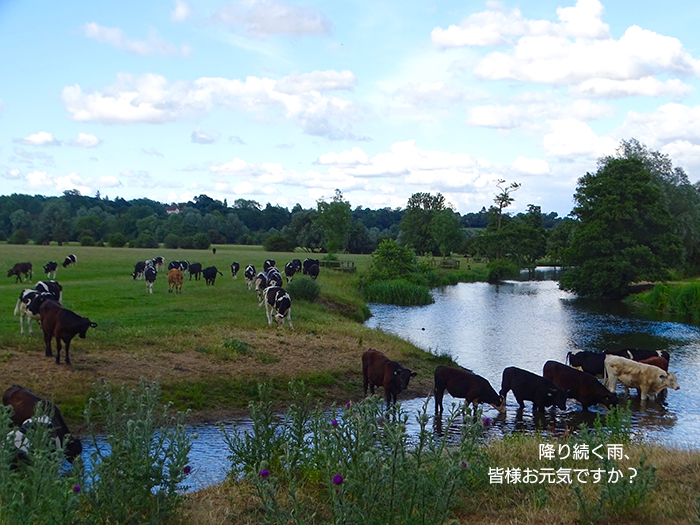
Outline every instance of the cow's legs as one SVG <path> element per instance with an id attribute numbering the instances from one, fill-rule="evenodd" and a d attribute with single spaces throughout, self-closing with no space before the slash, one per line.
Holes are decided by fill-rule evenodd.
<path id="1" fill-rule="evenodd" d="M 294 329 L 293 325 L 292 324 L 291 313 L 291 309 L 287 312 L 287 316 L 289 323 L 290 329 Z"/>
<path id="2" fill-rule="evenodd" d="M 56 344 L 57 348 L 56 357 L 56 364 L 60 364 L 61 341 L 60 337 L 56 337 Z"/>
<path id="3" fill-rule="evenodd" d="M 45 356 L 48 357 L 53 357 L 53 354 L 51 348 L 51 344 L 52 334 L 50 333 L 44 332 L 45 350 Z"/>

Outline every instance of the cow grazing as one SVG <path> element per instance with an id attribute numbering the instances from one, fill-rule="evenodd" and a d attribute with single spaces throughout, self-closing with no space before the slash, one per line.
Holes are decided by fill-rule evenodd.
<path id="1" fill-rule="evenodd" d="M 65 268 L 70 265 L 77 265 L 77 256 L 73 254 L 66 256 L 62 265 Z"/>
<path id="2" fill-rule="evenodd" d="M 231 265 L 231 269 L 232 277 L 233 279 L 237 279 L 237 274 L 240 268 L 240 266 L 238 262 L 233 262 Z"/>
<path id="3" fill-rule="evenodd" d="M 486 379 L 466 369 L 446 366 L 437 366 L 434 375 L 435 385 L 434 389 L 435 399 L 435 412 L 441 414 L 443 410 L 443 397 L 446 389 L 452 397 L 465 399 L 465 404 L 473 403 L 475 411 L 479 403 L 488 403 L 502 413 L 506 410 L 504 399 L 497 393 Z"/>
<path id="4" fill-rule="evenodd" d="M 263 267 L 263 271 L 267 272 L 269 269 L 276 266 L 276 261 L 273 259 L 269 259 L 265 261 L 264 262 Z"/>
<path id="5" fill-rule="evenodd" d="M 84 317 L 78 315 L 72 311 L 64 308 L 57 302 L 49 299 L 44 301 L 40 307 L 41 324 L 44 335 L 44 339 L 46 347 L 46 357 L 52 357 L 51 344 L 52 337 L 56 339 L 56 364 L 60 364 L 61 341 L 65 344 L 65 364 L 70 365 L 70 357 L 69 352 L 71 340 L 77 335 L 81 338 L 85 339 L 88 328 L 97 326 L 97 324 Z"/>
<path id="6" fill-rule="evenodd" d="M 54 261 L 50 261 L 44 265 L 43 268 L 44 272 L 46 275 L 48 279 L 55 279 L 57 271 L 58 263 Z"/>
<path id="7" fill-rule="evenodd" d="M 191 281 L 193 275 L 195 276 L 195 280 L 199 280 L 200 276 L 202 273 L 202 267 L 201 263 L 191 263 L 188 268 L 189 276 Z"/>
<path id="8" fill-rule="evenodd" d="M 297 270 L 295 265 L 291 262 L 289 262 L 285 265 L 284 270 L 285 276 L 288 284 L 292 279 Z"/>
<path id="9" fill-rule="evenodd" d="M 53 404 L 41 398 L 32 392 L 18 385 L 13 385 L 6 390 L 3 395 L 3 405 L 12 407 L 13 412 L 11 418 L 13 424 L 19 427 L 33 418 L 37 410 L 37 405 L 41 405 L 41 409 L 50 419 L 50 426 L 60 447 L 65 446 L 65 456 L 71 462 L 82 454 L 82 443 L 77 437 L 72 436 L 58 408 Z"/>
<path id="10" fill-rule="evenodd" d="M 638 361 L 641 363 L 656 366 L 667 372 L 668 372 L 669 362 L 664 358 L 660 356 L 654 356 L 649 358 Z"/>
<path id="11" fill-rule="evenodd" d="M 215 266 L 211 266 L 206 268 L 202 271 L 203 276 L 207 285 L 214 285 L 216 278 L 217 274 L 222 275 L 223 277 L 223 273 L 219 271 Z"/>
<path id="12" fill-rule="evenodd" d="M 629 388 L 637 389 L 642 401 L 648 399 L 650 394 L 657 394 L 667 387 L 678 391 L 679 387 L 675 372 L 666 372 L 656 366 L 637 362 L 620 356 L 608 355 L 605 360 L 605 386 L 614 393 L 618 378 L 623 386 L 627 395 L 629 395 Z"/>
<path id="13" fill-rule="evenodd" d="M 163 270 L 165 260 L 163 256 L 158 256 L 152 259 L 156 270 L 159 271 Z"/>
<path id="14" fill-rule="evenodd" d="M 614 355 L 630 359 L 636 361 L 640 361 L 648 358 L 657 356 L 665 358 L 666 360 L 670 362 L 670 354 L 666 351 L 642 349 L 630 348 L 624 348 L 626 349 L 612 350 L 606 350 L 605 354 Z"/>
<path id="15" fill-rule="evenodd" d="M 551 360 L 546 362 L 543 368 L 543 377 L 551 381 L 558 387 L 568 391 L 568 397 L 578 400 L 582 405 L 584 411 L 587 411 L 589 407 L 598 404 L 602 404 L 609 408 L 618 404 L 617 395 L 611 392 L 594 376 L 588 373 L 576 369 L 564 364 Z"/>
<path id="16" fill-rule="evenodd" d="M 134 272 L 131 274 L 134 280 L 140 279 L 144 277 L 144 273 L 146 268 L 146 262 L 144 261 L 140 261 L 136 263 L 134 268 Z"/>
<path id="17" fill-rule="evenodd" d="M 308 270 L 308 274 L 311 278 L 316 279 L 317 279 L 320 269 L 318 264 L 314 264 L 310 266 Z"/>
<path id="18" fill-rule="evenodd" d="M 589 351 L 580 351 L 578 352 L 568 352 L 566 358 L 570 366 L 595 376 L 602 376 L 604 372 L 605 353 Z"/>
<path id="19" fill-rule="evenodd" d="M 32 289 L 25 289 L 20 295 L 15 307 L 14 312 L 15 317 L 19 314 L 20 318 L 20 322 L 21 334 L 24 334 L 24 320 L 26 319 L 29 333 L 33 335 L 33 330 L 32 319 L 40 325 L 40 307 L 43 301 L 47 299 L 52 299 L 57 300 L 53 294 Z"/>
<path id="20" fill-rule="evenodd" d="M 156 279 L 157 275 L 157 269 L 153 266 L 148 266 L 144 272 L 146 283 L 148 293 L 152 293 L 153 285 Z"/>
<path id="21" fill-rule="evenodd" d="M 168 271 L 168 277 L 169 293 L 173 292 L 174 289 L 177 294 L 181 294 L 182 289 L 183 277 L 182 271 L 177 268 L 173 268 Z"/>
<path id="22" fill-rule="evenodd" d="M 58 282 L 54 281 L 38 281 L 36 284 L 34 289 L 40 293 L 44 293 L 49 294 L 55 300 L 60 303 L 62 302 L 62 286 Z"/>
<path id="23" fill-rule="evenodd" d="M 249 290 L 252 289 L 256 275 L 256 271 L 254 265 L 248 265 L 244 271 L 244 277 L 246 281 L 246 284 Z"/>
<path id="24" fill-rule="evenodd" d="M 388 408 L 392 402 L 396 403 L 398 394 L 407 388 L 411 377 L 415 377 L 417 373 L 405 368 L 397 362 L 390 360 L 381 352 L 370 348 L 362 354 L 362 366 L 364 395 L 367 396 L 367 387 L 369 386 L 372 394 L 375 394 L 375 386 L 382 386 L 384 389 L 384 395 L 386 402 Z"/>
<path id="25" fill-rule="evenodd" d="M 286 319 L 288 318 L 290 329 L 294 328 L 292 323 L 291 314 L 291 298 L 287 292 L 282 288 L 277 286 L 269 286 L 263 292 L 263 298 L 259 305 L 265 304 L 268 325 L 272 326 L 273 316 L 277 324 L 278 330 L 282 328 Z"/>
<path id="26" fill-rule="evenodd" d="M 32 266 L 32 262 L 24 262 L 20 263 L 16 263 L 8 272 L 7 277 L 16 276 L 16 282 L 24 282 L 24 280 L 30 281 L 33 275 Z M 22 275 L 26 276 L 22 279 Z"/>
<path id="27" fill-rule="evenodd" d="M 558 407 L 562 410 L 566 409 L 567 392 L 557 386 L 550 380 L 525 370 L 515 367 L 508 367 L 503 371 L 500 395 L 505 399 L 509 391 L 512 390 L 520 407 L 525 408 L 524 400 L 528 400 L 533 402 L 533 412 L 538 411 L 543 412 L 545 408 L 554 405 Z"/>
<path id="28" fill-rule="evenodd" d="M 320 261 L 317 259 L 306 258 L 303 262 L 302 267 L 302 273 L 305 275 L 309 275 L 309 271 L 310 269 L 314 264 L 320 267 Z"/>

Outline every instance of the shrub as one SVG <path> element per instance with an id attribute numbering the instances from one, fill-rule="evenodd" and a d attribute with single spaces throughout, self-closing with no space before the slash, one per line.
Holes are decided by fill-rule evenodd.
<path id="1" fill-rule="evenodd" d="M 112 247 L 122 247 L 126 245 L 127 239 L 123 233 L 119 232 L 114 232 L 109 238 L 109 245 Z"/>
<path id="2" fill-rule="evenodd" d="M 134 243 L 135 248 L 158 248 L 159 245 L 155 237 L 152 233 L 144 231 L 139 236 Z"/>
<path id="3" fill-rule="evenodd" d="M 488 282 L 493 284 L 506 279 L 516 279 L 519 275 L 519 268 L 516 263 L 508 259 L 494 259 L 488 263 Z"/>
<path id="4" fill-rule="evenodd" d="M 265 237 L 262 243 L 264 249 L 269 252 L 293 252 L 296 247 L 296 241 L 287 238 L 279 233 L 273 233 Z"/>
<path id="5" fill-rule="evenodd" d="M 320 295 L 321 289 L 320 285 L 317 281 L 306 275 L 301 275 L 294 278 L 291 282 L 287 284 L 286 289 L 293 300 L 302 300 L 310 302 L 314 302 Z"/>
<path id="6" fill-rule="evenodd" d="M 208 235 L 200 232 L 194 235 L 192 239 L 192 247 L 195 249 L 200 249 L 202 250 L 210 248 L 211 243 Z"/>
<path id="7" fill-rule="evenodd" d="M 8 240 L 9 245 L 10 244 L 23 245 L 27 244 L 29 240 L 27 232 L 21 228 L 14 231 Z"/>
<path id="8" fill-rule="evenodd" d="M 394 240 L 389 239 L 382 242 L 372 255 L 372 259 L 370 275 L 375 279 L 391 279 L 409 274 L 415 272 L 417 268 L 416 256 L 410 248 L 398 245 Z"/>
<path id="9" fill-rule="evenodd" d="M 80 237 L 79 241 L 81 246 L 95 246 L 96 243 L 94 237 L 90 235 L 84 235 Z"/>
<path id="10" fill-rule="evenodd" d="M 172 233 L 170 233 L 165 236 L 164 240 L 164 244 L 165 248 L 172 249 L 177 249 L 179 246 L 179 238 L 176 234 Z"/>
<path id="11" fill-rule="evenodd" d="M 366 283 L 364 287 L 364 293 L 365 299 L 369 302 L 375 302 L 405 306 L 412 306 L 432 304 L 434 300 L 427 285 L 412 283 L 405 279 L 393 279 L 385 281 L 371 281 Z"/>
<path id="12" fill-rule="evenodd" d="M 193 249 L 194 247 L 193 237 L 191 236 L 182 236 L 179 240 L 179 247 L 185 249 Z"/>

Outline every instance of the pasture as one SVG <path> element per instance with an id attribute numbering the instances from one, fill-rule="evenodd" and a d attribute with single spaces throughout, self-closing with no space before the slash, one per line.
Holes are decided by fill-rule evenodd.
<path id="1" fill-rule="evenodd" d="M 4 272 L 0 287 L 0 362 L 3 371 L 0 389 L 17 383 L 45 397 L 55 399 L 69 423 L 78 424 L 92 383 L 104 379 L 116 384 L 134 384 L 141 378 L 160 381 L 164 401 L 173 401 L 177 409 L 191 409 L 190 420 L 214 419 L 242 411 L 256 394 L 258 382 L 271 382 L 282 407 L 288 380 L 303 379 L 314 396 L 328 402 L 362 398 L 361 353 L 369 347 L 376 348 L 420 373 L 403 396 L 424 395 L 430 390 L 434 366 L 451 361 L 434 357 L 395 337 L 365 328 L 360 322 L 367 311 L 356 284 L 357 275 L 322 269 L 318 280 L 322 296 L 314 303 L 292 300 L 293 330 L 268 327 L 264 307 L 258 308 L 255 293 L 246 287 L 243 271 L 247 264 L 253 264 L 259 272 L 265 259 L 274 258 L 281 269 L 291 258 L 305 259 L 307 253 L 270 253 L 257 246 L 218 245 L 215 256 L 211 250 L 182 250 L 65 246 L 0 245 L 0 262 Z M 86 339 L 75 338 L 71 345 L 72 366 L 56 365 L 53 359 L 45 357 L 41 329 L 35 325 L 33 335 L 20 335 L 19 318 L 12 314 L 21 291 L 46 278 L 41 267 L 50 260 L 59 262 L 57 280 L 63 287 L 63 306 L 99 324 L 88 331 Z M 171 260 L 186 260 L 216 267 L 225 275 L 217 277 L 214 287 L 186 275 L 181 296 L 167 291 L 167 265 Z M 151 294 L 147 293 L 145 281 L 132 279 L 134 263 L 161 255 L 165 257 L 166 271 L 160 271 Z M 34 273 L 31 283 L 18 283 L 6 273 L 16 262 L 32 261 Z M 360 272 L 368 268 L 370 256 L 351 255 L 342 257 L 354 261 Z M 68 254 L 76 254 L 78 264 L 63 268 L 61 263 Z M 235 281 L 231 278 L 230 265 L 235 260 L 242 266 Z"/>

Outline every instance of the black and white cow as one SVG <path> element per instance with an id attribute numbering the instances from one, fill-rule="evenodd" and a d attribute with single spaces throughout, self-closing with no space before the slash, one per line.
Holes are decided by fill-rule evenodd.
<path id="1" fill-rule="evenodd" d="M 280 287 L 283 285 L 283 281 L 282 277 L 280 273 L 276 267 L 272 267 L 266 272 L 267 278 L 267 286 L 276 286 Z"/>
<path id="2" fill-rule="evenodd" d="M 132 275 L 133 279 L 135 280 L 143 278 L 146 267 L 146 262 L 144 261 L 140 261 L 135 264 L 134 271 L 131 275 Z"/>
<path id="3" fill-rule="evenodd" d="M 157 275 L 157 271 L 154 265 L 149 265 L 151 266 L 147 266 L 144 273 L 146 282 L 147 288 L 148 293 L 152 293 L 153 285 L 156 279 Z"/>
<path id="4" fill-rule="evenodd" d="M 275 267 L 276 265 L 276 261 L 273 259 L 269 259 L 265 261 L 263 265 L 263 271 L 266 271 L 272 267 Z"/>
<path id="5" fill-rule="evenodd" d="M 189 269 L 189 265 L 188 261 L 171 261 L 168 266 L 168 270 L 173 269 L 178 269 L 182 272 L 186 271 Z"/>
<path id="6" fill-rule="evenodd" d="M 233 279 L 237 279 L 237 274 L 240 268 L 240 266 L 238 262 L 233 262 L 231 265 L 231 269 L 232 277 Z"/>
<path id="7" fill-rule="evenodd" d="M 254 279 L 255 289 L 259 301 L 262 301 L 263 297 L 263 293 L 268 286 L 268 276 L 266 272 L 262 271 L 257 274 Z"/>
<path id="8" fill-rule="evenodd" d="M 163 256 L 158 256 L 152 259 L 156 270 L 159 271 L 163 270 L 165 260 Z"/>
<path id="9" fill-rule="evenodd" d="M 218 271 L 218 269 L 214 266 L 210 266 L 201 271 L 207 285 L 214 285 L 217 273 L 223 276 L 222 272 Z"/>
<path id="10" fill-rule="evenodd" d="M 24 334 L 24 320 L 26 319 L 29 333 L 33 335 L 32 319 L 40 325 L 40 320 L 39 309 L 44 300 L 55 298 L 51 293 L 43 292 L 33 289 L 25 289 L 20 295 L 15 307 L 14 314 L 15 316 L 19 315 L 20 319 L 20 324 L 21 334 Z"/>
<path id="11" fill-rule="evenodd" d="M 244 275 L 248 289 L 252 289 L 256 275 L 256 271 L 254 266 L 252 265 L 248 265 L 244 271 Z"/>
<path id="12" fill-rule="evenodd" d="M 65 268 L 70 265 L 77 265 L 77 256 L 73 254 L 67 255 L 62 265 Z"/>
<path id="13" fill-rule="evenodd" d="M 289 262 L 285 265 L 284 270 L 284 272 L 286 277 L 287 283 L 291 282 L 292 279 L 297 270 L 296 266 L 293 262 Z"/>
<path id="14" fill-rule="evenodd" d="M 263 291 L 263 298 L 259 306 L 265 305 L 268 325 L 272 327 L 273 319 L 273 314 L 279 330 L 283 327 L 285 319 L 288 319 L 290 328 L 293 329 L 291 314 L 291 299 L 289 295 L 283 288 L 275 286 L 270 286 Z"/>
<path id="15" fill-rule="evenodd" d="M 302 272 L 303 265 L 300 259 L 296 258 L 291 261 L 295 268 L 295 272 L 298 273 Z"/>
<path id="16" fill-rule="evenodd" d="M 305 275 L 309 275 L 309 271 L 310 269 L 314 264 L 320 267 L 320 261 L 317 259 L 306 258 L 303 263 L 303 274 Z"/>
<path id="17" fill-rule="evenodd" d="M 54 278 L 55 280 L 56 273 L 57 271 L 58 263 L 54 261 L 51 261 L 46 264 L 43 267 L 44 272 L 49 279 Z"/>
<path id="18" fill-rule="evenodd" d="M 50 293 L 53 299 L 60 303 L 62 302 L 62 286 L 58 282 L 54 281 L 38 281 L 36 284 L 34 289 L 40 293 Z"/>
<path id="19" fill-rule="evenodd" d="M 200 276 L 202 273 L 202 267 L 201 263 L 196 262 L 198 263 L 193 263 L 189 264 L 188 270 L 190 279 L 191 281 L 193 274 L 195 278 L 195 280 L 199 280 Z"/>

